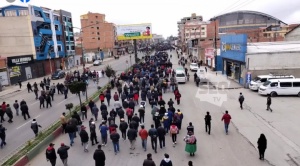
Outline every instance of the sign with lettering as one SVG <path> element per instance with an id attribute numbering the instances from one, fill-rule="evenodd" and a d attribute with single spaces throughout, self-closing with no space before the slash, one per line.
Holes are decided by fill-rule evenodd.
<path id="1" fill-rule="evenodd" d="M 222 51 L 226 52 L 227 51 L 231 50 L 232 51 L 241 51 L 241 45 L 239 44 L 232 44 L 222 43 L 221 47 Z"/>
<path id="2" fill-rule="evenodd" d="M 26 55 L 24 56 L 19 56 L 7 57 L 7 65 L 11 67 L 11 66 L 15 66 L 20 65 L 33 63 L 34 62 L 33 55 Z"/>

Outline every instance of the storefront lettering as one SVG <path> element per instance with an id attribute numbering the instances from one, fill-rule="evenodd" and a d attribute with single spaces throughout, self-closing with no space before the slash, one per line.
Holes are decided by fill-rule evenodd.
<path id="1" fill-rule="evenodd" d="M 30 57 L 22 57 L 24 58 L 12 59 L 12 63 L 19 64 L 27 63 L 33 59 Z"/>
<path id="2" fill-rule="evenodd" d="M 32 55 L 27 55 L 25 56 L 21 56 L 9 57 L 7 58 L 8 66 L 12 66 L 25 64 L 32 63 L 34 62 L 33 57 Z"/>
<path id="3" fill-rule="evenodd" d="M 221 47 L 223 52 L 224 50 L 225 52 L 230 50 L 231 51 L 240 51 L 241 49 L 241 45 L 239 44 L 230 44 L 222 43 L 222 47 Z"/>

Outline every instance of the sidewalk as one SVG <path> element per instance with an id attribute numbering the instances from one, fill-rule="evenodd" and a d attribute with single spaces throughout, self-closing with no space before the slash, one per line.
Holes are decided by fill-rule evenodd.
<path id="1" fill-rule="evenodd" d="M 27 82 L 30 82 L 32 84 L 35 82 L 40 83 L 43 79 L 44 77 L 49 78 L 47 77 L 51 77 L 51 75 L 45 75 L 47 76 L 31 79 L 27 80 L 27 81 L 23 81 L 22 83 L 22 87 L 20 90 L 19 85 L 15 85 L 7 86 L 3 87 L 1 92 L 0 93 L 0 97 L 16 92 L 23 91 L 21 90 L 25 90 L 27 89 L 26 84 L 27 86 Z M 81 73 L 83 69 L 83 66 L 81 65 L 78 66 L 74 67 L 69 70 L 65 70 L 68 72 L 72 72 L 76 70 L 79 70 Z M 115 59 L 111 57 L 107 58 L 106 58 L 102 61 L 104 62 L 109 61 Z M 92 64 L 88 63 L 84 65 L 87 67 L 90 67 L 94 65 Z"/>
<path id="2" fill-rule="evenodd" d="M 213 86 L 214 88 L 219 89 L 238 89 L 243 88 L 243 86 L 233 80 L 229 78 L 225 75 L 223 75 L 221 71 L 217 71 L 217 72 L 212 70 L 207 67 L 207 76 L 210 82 Z"/>

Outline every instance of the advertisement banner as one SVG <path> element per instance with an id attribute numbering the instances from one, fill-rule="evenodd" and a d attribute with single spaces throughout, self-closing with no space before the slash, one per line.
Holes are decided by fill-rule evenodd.
<path id="1" fill-rule="evenodd" d="M 5 85 L 9 85 L 7 72 L 0 72 L 0 81 L 2 86 Z"/>
<path id="2" fill-rule="evenodd" d="M 214 57 L 214 53 L 215 49 L 213 48 L 206 48 L 205 50 L 205 54 L 206 58 L 213 58 Z"/>
<path id="3" fill-rule="evenodd" d="M 151 39 L 152 37 L 152 30 L 151 23 L 146 23 L 142 24 L 138 24 L 122 25 L 117 25 L 117 39 L 120 40 L 124 40 L 141 39 Z"/>
<path id="4" fill-rule="evenodd" d="M 16 77 L 21 75 L 21 70 L 20 66 L 14 66 L 10 68 L 9 67 L 9 71 L 10 77 Z"/>

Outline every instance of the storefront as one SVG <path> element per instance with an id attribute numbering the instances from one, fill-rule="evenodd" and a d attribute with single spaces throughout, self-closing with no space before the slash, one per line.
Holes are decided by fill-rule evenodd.
<path id="1" fill-rule="evenodd" d="M 33 55 L 25 55 L 23 56 L 19 56 L 7 57 L 7 61 L 8 73 L 10 79 L 10 83 L 12 84 L 16 84 L 20 78 L 21 81 L 23 81 L 34 78 L 32 71 L 33 66 L 34 62 Z"/>
<path id="2" fill-rule="evenodd" d="M 221 36 L 221 49 L 222 69 L 222 73 L 228 77 L 229 78 L 241 84 L 244 84 L 244 79 L 246 71 L 245 62 L 245 56 L 247 49 L 247 35 L 245 34 L 240 34 L 238 35 L 227 35 Z"/>

